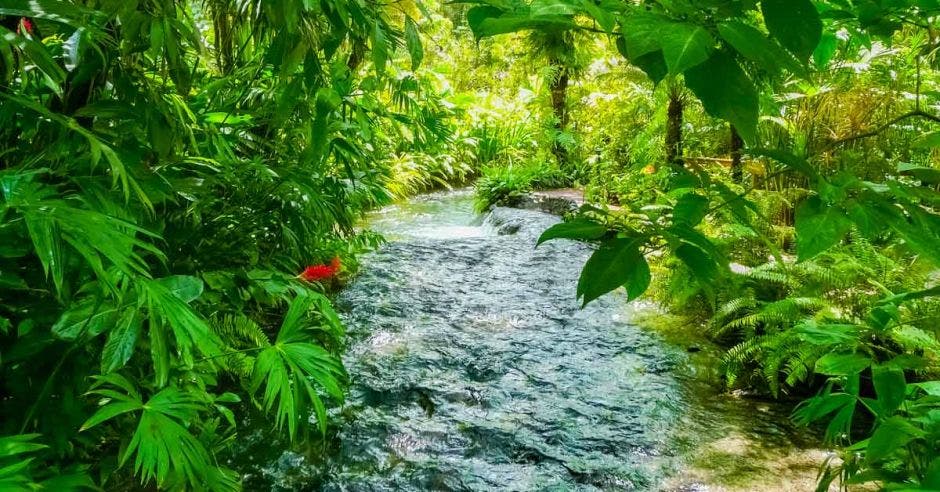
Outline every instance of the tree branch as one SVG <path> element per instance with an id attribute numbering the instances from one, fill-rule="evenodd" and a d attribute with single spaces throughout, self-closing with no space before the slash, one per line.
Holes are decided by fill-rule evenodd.
<path id="1" fill-rule="evenodd" d="M 829 143 L 822 151 L 828 151 L 839 145 L 846 143 L 879 135 L 884 131 L 896 124 L 907 119 L 918 117 L 932 121 L 936 123 L 940 123 L 940 116 L 935 115 L 918 109 L 898 116 L 890 120 L 886 123 L 870 131 L 835 140 Z"/>

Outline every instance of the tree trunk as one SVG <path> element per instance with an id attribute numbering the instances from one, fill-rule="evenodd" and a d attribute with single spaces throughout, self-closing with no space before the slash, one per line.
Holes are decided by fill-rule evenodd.
<path id="1" fill-rule="evenodd" d="M 666 158 L 667 164 L 674 164 L 680 167 L 684 166 L 682 158 L 683 153 L 682 142 L 682 130 L 684 103 L 682 99 L 680 90 L 677 86 L 673 85 L 670 90 L 667 112 L 666 147 Z"/>
<path id="2" fill-rule="evenodd" d="M 232 71 L 235 65 L 235 49 L 233 35 L 233 27 L 227 11 L 223 8 L 218 11 L 214 12 L 213 23 L 215 35 L 216 61 L 219 70 L 222 75 L 229 75 Z"/>
<path id="3" fill-rule="evenodd" d="M 743 141 L 734 125 L 730 125 L 730 150 L 732 162 L 731 165 L 731 173 L 732 179 L 735 183 L 742 184 L 743 182 L 743 176 L 742 157 Z"/>
<path id="4" fill-rule="evenodd" d="M 569 119 L 567 108 L 567 90 L 570 76 L 569 71 L 566 67 L 558 66 L 559 73 L 552 82 L 551 89 L 551 101 L 554 118 L 554 127 L 559 133 L 565 131 L 568 125 Z M 557 141 L 553 145 L 552 151 L 561 167 L 564 168 L 568 162 L 568 150 Z"/>
<path id="5" fill-rule="evenodd" d="M 359 40 L 352 40 L 352 48 L 348 59 L 347 60 L 347 68 L 354 74 L 363 61 L 365 48 Z"/>

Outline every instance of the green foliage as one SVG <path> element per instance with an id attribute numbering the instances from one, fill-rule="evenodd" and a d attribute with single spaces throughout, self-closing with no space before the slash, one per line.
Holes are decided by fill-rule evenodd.
<path id="1" fill-rule="evenodd" d="M 196 422 L 198 413 L 208 410 L 206 403 L 206 396 L 172 387 L 166 387 L 144 401 L 133 383 L 118 373 L 99 377 L 89 393 L 102 397 L 103 406 L 82 425 L 83 431 L 128 413 L 139 413 L 137 426 L 120 459 L 121 465 L 134 455 L 134 470 L 144 484 L 154 480 L 160 488 L 169 488 L 187 483 L 194 487 L 212 490 L 237 490 L 236 476 L 229 470 L 215 467 L 209 453 L 203 444 L 187 430 L 187 426 Z M 237 396 L 229 394 L 229 398 L 211 398 L 215 402 L 238 402 Z"/>
<path id="2" fill-rule="evenodd" d="M 621 206 L 602 213 L 593 208 L 546 232 L 541 240 L 564 238 L 598 243 L 598 249 L 582 272 L 577 294 L 588 302 L 623 285 L 633 300 L 650 284 L 646 267 L 666 278 L 653 278 L 651 296 L 705 321 L 710 335 L 729 347 L 723 361 L 727 385 L 802 396 L 818 391 L 794 415 L 800 423 L 825 421 L 827 438 L 843 446 L 842 465 L 828 464 L 821 475 L 820 491 L 838 478 L 844 486 L 873 482 L 887 489 L 929 490 L 937 485 L 936 396 L 930 394 L 938 371 L 936 270 L 940 267 L 940 229 L 934 132 L 937 87 L 935 43 L 929 40 L 940 6 L 935 2 L 895 2 L 876 5 L 822 1 L 769 1 L 717 5 L 712 2 L 650 2 L 604 6 L 604 14 L 577 2 L 556 0 L 556 13 L 565 13 L 566 25 L 517 22 L 524 10 L 505 3 L 489 3 L 478 15 L 494 21 L 514 15 L 514 30 L 559 30 L 589 32 L 598 26 L 612 35 L 618 52 L 653 83 L 634 82 L 626 69 L 588 79 L 590 99 L 609 93 L 610 104 L 590 104 L 577 115 L 586 121 L 577 141 L 591 145 L 584 159 L 588 196 Z M 684 166 L 664 162 L 664 155 L 655 151 L 675 115 L 667 112 L 666 93 L 669 111 L 679 102 Z M 593 122 L 599 118 L 621 123 L 618 129 Z M 729 155 L 724 168 L 714 164 L 718 155 Z M 676 89 L 683 83 L 696 100 Z M 609 16 L 617 20 L 611 29 L 603 27 Z M 732 128 L 718 124 L 707 115 L 728 122 Z"/>
<path id="3" fill-rule="evenodd" d="M 937 164 L 937 1 L 870 2 L 820 0 L 591 2 L 578 0 L 479 0 L 460 5 L 343 2 L 125 1 L 67 2 L 11 0 L 0 6 L 0 389 L 6 402 L 0 416 L 0 489 L 153 488 L 230 489 L 238 486 L 234 473 L 218 464 L 239 430 L 235 416 L 253 404 L 295 444 L 306 438 L 311 414 L 323 434 L 329 407 L 343 401 L 342 327 L 325 294 L 343 279 L 311 283 L 296 276 L 304 267 L 342 258 L 344 278 L 376 238 L 353 227 L 362 212 L 393 199 L 476 179 L 479 208 L 512 203 L 533 190 L 584 184 L 588 198 L 617 206 L 603 210 L 593 207 L 545 232 L 540 240 L 574 239 L 597 243 L 577 285 L 584 304 L 622 286 L 631 300 L 648 293 L 703 320 L 711 336 L 729 347 L 723 361 L 727 384 L 811 397 L 795 414 L 800 422 L 824 421 L 827 438 L 843 446 L 843 464 L 823 471 L 821 487 L 838 478 L 846 485 L 875 481 L 885 488 L 940 488 L 937 442 L 937 269 L 940 265 L 940 194 Z M 682 159 L 666 163 L 665 134 L 678 126 Z"/>
<path id="4" fill-rule="evenodd" d="M 36 453 L 47 449 L 46 445 L 35 442 L 40 436 L 36 434 L 21 434 L 0 437 L 0 488 L 13 492 L 21 491 L 25 492 L 37 490 L 54 490 L 71 491 L 92 490 L 96 488 L 90 476 L 81 469 L 73 469 L 64 471 L 43 469 L 34 462 Z"/>
<path id="5" fill-rule="evenodd" d="M 727 120 L 740 129 L 746 142 L 755 143 L 759 112 L 757 91 L 753 76 L 740 68 L 738 61 L 757 58 L 776 61 L 776 67 L 801 72 L 800 64 L 776 48 L 777 42 L 802 62 L 813 53 L 821 38 L 822 22 L 814 5 L 808 0 L 801 0 L 793 5 L 784 1 L 761 1 L 761 16 L 772 40 L 765 42 L 751 22 L 760 16 L 749 15 L 756 5 L 737 4 L 711 10 L 709 15 L 702 15 L 705 9 L 692 2 L 653 2 L 648 5 L 609 5 L 599 8 L 587 2 L 560 0 L 531 2 L 482 2 L 468 13 L 469 24 L 478 38 L 520 31 L 544 31 L 553 32 L 585 29 L 587 24 L 578 21 L 591 19 L 603 26 L 612 26 L 612 19 L 619 19 L 619 31 L 615 32 L 617 48 L 630 62 L 643 70 L 655 82 L 682 74 L 709 114 Z M 758 51 L 748 42 L 756 39 L 775 48 Z"/>
<path id="6" fill-rule="evenodd" d="M 560 188 L 569 184 L 567 175 L 553 164 L 543 161 L 534 160 L 520 165 L 494 166 L 483 168 L 483 173 L 475 185 L 476 193 L 476 209 L 482 212 L 495 205 L 511 205 L 516 204 L 533 190 Z"/>
<path id="7" fill-rule="evenodd" d="M 813 53 L 820 41 L 822 33 L 823 26 L 815 5 L 809 0 L 761 0 L 761 9 L 768 31 L 787 49 L 800 60 L 807 60 Z"/>
<path id="8" fill-rule="evenodd" d="M 650 271 L 647 263 L 639 247 L 642 243 L 642 238 L 617 238 L 603 242 L 588 260 L 585 265 L 578 283 L 577 296 L 582 299 L 584 305 L 621 286 L 625 287 L 629 299 L 635 299 L 644 293 L 650 284 Z"/>
<path id="9" fill-rule="evenodd" d="M 540 236 L 537 242 L 537 245 L 549 240 L 563 238 L 567 239 L 586 240 L 595 240 L 599 239 L 607 233 L 607 228 L 602 225 L 588 220 L 580 219 L 567 222 L 562 222 L 555 225 L 544 231 Z"/>
<path id="10" fill-rule="evenodd" d="M 705 109 L 711 115 L 727 120 L 739 130 L 745 142 L 755 142 L 759 112 L 757 88 L 731 56 L 719 52 L 710 57 L 707 63 L 690 69 L 686 73 L 686 84 L 702 102 Z"/>
<path id="11" fill-rule="evenodd" d="M 251 389 L 254 393 L 264 385 L 262 404 L 265 409 L 274 411 L 276 428 L 281 429 L 286 423 L 291 439 L 295 438 L 299 426 L 306 422 L 309 415 L 315 414 L 319 422 L 321 433 L 326 431 L 327 418 L 325 406 L 313 383 L 314 382 L 336 400 L 342 401 L 343 395 L 341 385 L 345 374 L 341 364 L 328 352 L 321 347 L 308 341 L 306 315 L 316 304 L 328 311 L 329 301 L 319 294 L 305 293 L 295 298 L 287 312 L 273 344 L 263 347 L 257 357 L 251 377 Z M 333 329 L 340 328 L 336 322 Z"/>
<path id="12" fill-rule="evenodd" d="M 469 179 L 476 170 L 454 141 L 458 108 L 444 100 L 445 83 L 425 70 L 430 57 L 422 33 L 428 20 L 413 8 L 406 12 L 363 3 L 295 1 L 247 4 L 225 0 L 186 2 L 171 0 L 71 2 L 13 0 L 0 7 L 0 356 L 0 392 L 7 404 L 1 409 L 0 488 L 15 490 L 96 488 L 238 489 L 238 476 L 219 464 L 236 437 L 243 413 L 256 406 L 295 443 L 308 436 L 309 418 L 315 414 L 321 436 L 328 422 L 326 407 L 341 403 L 345 378 L 338 354 L 345 333 L 325 294 L 336 282 L 310 283 L 297 276 L 305 267 L 342 258 L 343 276 L 355 270 L 355 255 L 375 244 L 375 237 L 353 229 L 362 212 L 398 196 Z M 398 163 L 411 160 L 414 179 Z"/>

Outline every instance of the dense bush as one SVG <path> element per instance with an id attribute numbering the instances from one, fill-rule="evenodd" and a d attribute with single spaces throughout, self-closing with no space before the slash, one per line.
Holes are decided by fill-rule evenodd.
<path id="1" fill-rule="evenodd" d="M 612 36 L 627 65 L 607 47 L 581 45 L 593 51 L 594 62 L 567 89 L 581 98 L 569 110 L 573 146 L 563 157 L 573 160 L 589 200 L 621 206 L 605 210 L 586 206 L 579 215 L 546 231 L 541 240 L 570 237 L 598 244 L 584 268 L 576 294 L 586 303 L 622 285 L 631 299 L 648 293 L 674 310 L 701 322 L 705 333 L 728 347 L 723 363 L 727 385 L 805 399 L 793 415 L 799 423 L 823 422 L 826 442 L 843 446 L 842 461 L 825 464 L 820 491 L 839 478 L 843 486 L 873 482 L 886 489 L 932 490 L 940 486 L 938 354 L 940 239 L 940 176 L 937 169 L 937 98 L 936 43 L 931 37 L 940 8 L 935 2 L 763 1 L 759 3 L 660 2 L 602 7 L 559 1 L 545 5 L 487 2 L 470 16 L 475 35 L 486 38 L 514 31 L 602 31 Z M 503 167 L 478 184 L 481 196 L 494 200 L 528 191 L 521 173 Z"/>
<path id="2" fill-rule="evenodd" d="M 273 428 L 297 442 L 311 434 L 311 414 L 322 432 L 327 422 L 326 407 L 342 402 L 345 377 L 338 355 L 343 343 L 343 328 L 325 294 L 355 267 L 355 255 L 376 241 L 352 228 L 362 212 L 399 195 L 431 187 L 433 182 L 468 178 L 468 167 L 439 154 L 452 140 L 454 109 L 443 104 L 435 84 L 420 72 L 423 50 L 415 23 L 407 14 L 384 12 L 373 5 L 346 2 L 106 1 L 13 1 L 0 4 L 0 366 L 0 488 L 7 490 L 62 490 L 98 486 L 110 489 L 145 487 L 224 490 L 239 488 L 238 476 L 220 464 L 218 454 L 230 451 L 244 416 L 253 407 L 267 415 Z M 419 160 L 417 180 L 402 177 L 401 159 Z"/>
<path id="3" fill-rule="evenodd" d="M 940 5 L 932 0 L 878 2 L 839 0 L 584 2 L 571 0 L 479 1 L 471 5 L 288 0 L 277 2 L 154 0 L 8 0 L 0 6 L 0 437 L 0 486 L 14 490 L 143 487 L 222 490 L 238 488 L 238 477 L 217 458 L 232 449 L 243 414 L 258 410 L 296 444 L 327 425 L 327 408 L 343 400 L 342 328 L 328 294 L 356 269 L 356 256 L 380 239 L 353 226 L 364 211 L 398 198 L 477 179 L 478 207 L 509 203 L 534 190 L 581 184 L 589 200 L 617 207 L 591 208 L 546 232 L 542 239 L 571 238 L 597 243 L 577 288 L 584 304 L 623 285 L 631 299 L 646 294 L 701 322 L 704 332 L 729 348 L 723 360 L 726 385 L 805 399 L 793 416 L 802 423 L 822 422 L 826 440 L 842 448 L 842 464 L 827 463 L 820 485 L 874 482 L 887 489 L 940 489 L 938 354 L 940 228 L 939 114 L 936 37 Z"/>
<path id="4" fill-rule="evenodd" d="M 513 205 L 533 191 L 560 188 L 571 185 L 571 181 L 567 174 L 551 161 L 536 159 L 517 165 L 511 164 L 503 166 L 497 165 L 483 168 L 482 175 L 475 184 L 477 210 L 482 211 L 489 209 L 492 205 Z"/>

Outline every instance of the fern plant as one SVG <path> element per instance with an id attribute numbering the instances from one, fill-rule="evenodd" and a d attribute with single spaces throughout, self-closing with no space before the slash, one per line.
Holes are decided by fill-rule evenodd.
<path id="1" fill-rule="evenodd" d="M 235 401 L 258 401 L 278 427 L 297 439 L 312 414 L 325 426 L 325 404 L 341 399 L 342 367 L 335 353 L 342 341 L 342 326 L 323 293 L 328 288 L 296 277 L 305 267 L 335 256 L 350 259 L 376 241 L 354 229 L 363 211 L 389 200 L 387 156 L 407 151 L 430 156 L 451 143 L 453 108 L 441 101 L 433 80 L 421 71 L 421 41 L 412 18 L 376 5 L 344 2 L 189 2 L 170 0 L 71 2 L 13 0 L 0 5 L 0 354 L 0 392 L 11 404 L 0 407 L 0 435 L 29 436 L 49 449 L 2 459 L 20 485 L 46 482 L 50 474 L 25 472 L 43 468 L 68 477 L 67 462 L 85 463 L 101 487 L 127 488 L 135 478 L 147 487 L 231 489 L 238 481 L 213 456 L 235 438 Z M 421 159 L 419 171 L 444 181 L 466 170 L 451 161 Z M 279 336 L 274 331 L 287 309 L 292 313 Z M 125 465 L 114 470 L 108 458 Z"/>
<path id="2" fill-rule="evenodd" d="M 732 341 L 732 345 L 722 360 L 727 383 L 733 387 L 744 377 L 747 385 L 759 380 L 774 395 L 779 394 L 783 387 L 795 387 L 811 379 L 816 361 L 836 346 L 847 341 L 837 335 L 843 327 L 853 326 L 865 320 L 863 314 L 871 304 L 870 279 L 881 277 L 894 289 L 907 289 L 923 280 L 918 277 L 888 278 L 895 262 L 880 254 L 864 239 L 856 237 L 852 244 L 808 261 L 790 264 L 773 262 L 747 269 L 738 275 L 744 279 L 744 290 L 736 297 L 726 301 L 718 308 L 708 323 L 708 332 L 713 337 Z M 832 336 L 819 336 L 827 330 L 835 331 Z M 898 343 L 901 331 L 894 334 L 894 343 Z M 908 342 L 909 347 L 918 342 Z M 879 288 L 888 289 L 879 283 Z"/>

